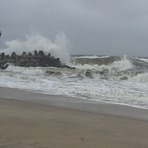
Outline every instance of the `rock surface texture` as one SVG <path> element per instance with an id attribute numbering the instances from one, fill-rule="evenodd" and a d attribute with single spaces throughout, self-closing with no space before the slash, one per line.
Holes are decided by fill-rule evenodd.
<path id="1" fill-rule="evenodd" d="M 20 55 L 18 55 L 14 52 L 11 53 L 11 55 L 6 55 L 5 53 L 1 53 L 0 56 L 0 69 L 3 69 L 8 67 L 8 64 L 6 63 L 11 63 L 15 65 L 13 66 L 29 67 L 51 67 L 68 68 L 72 68 L 62 63 L 61 62 L 59 58 L 52 57 L 50 53 L 46 55 L 43 51 L 34 51 L 34 53 L 30 53 L 30 52 L 28 53 L 24 52 Z"/>

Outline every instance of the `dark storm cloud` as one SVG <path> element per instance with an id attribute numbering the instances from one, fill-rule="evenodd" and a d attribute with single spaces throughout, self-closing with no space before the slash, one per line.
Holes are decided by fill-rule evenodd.
<path id="1" fill-rule="evenodd" d="M 71 53 L 92 54 L 123 55 L 121 54 L 145 56 L 147 54 L 148 42 L 148 10 L 147 8 L 148 4 L 147 0 L 92 0 L 28 0 L 30 1 L 22 0 L 0 0 L 0 28 L 3 32 L 3 36 L 0 42 L 2 45 L 4 41 L 10 40 L 18 38 L 23 38 L 25 34 L 29 34 L 32 30 L 40 33 L 43 35 L 52 39 L 59 31 L 63 31 L 71 43 Z"/>

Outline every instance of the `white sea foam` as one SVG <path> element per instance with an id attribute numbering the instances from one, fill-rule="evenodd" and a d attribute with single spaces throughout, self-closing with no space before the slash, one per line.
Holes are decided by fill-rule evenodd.
<path id="1" fill-rule="evenodd" d="M 124 56 L 121 61 L 116 61 L 112 63 L 109 67 L 111 69 L 124 70 L 128 69 L 132 69 L 133 67 L 132 63 L 130 62 L 126 56 Z"/>
<path id="2" fill-rule="evenodd" d="M 98 64 L 92 65 L 87 64 L 81 65 L 72 65 L 77 67 L 74 69 L 67 69 L 51 68 L 53 67 L 47 68 L 43 68 L 39 67 L 33 68 L 34 67 L 27 68 L 10 66 L 4 71 L 0 71 L 0 86 L 7 87 L 23 89 L 37 91 L 41 93 L 52 94 L 64 95 L 75 96 L 80 97 L 84 99 L 91 99 L 97 101 L 102 101 L 114 103 L 124 104 L 133 106 L 144 107 L 148 108 L 148 75 L 147 71 L 143 71 L 140 73 L 133 75 L 129 74 L 129 70 L 135 70 L 135 68 L 131 61 L 124 57 L 121 61 L 116 61 L 109 65 L 96 65 Z M 62 75 L 51 75 L 45 72 L 47 71 L 60 72 Z M 94 78 L 86 77 L 86 73 L 88 70 L 93 77 Z M 104 74 L 100 73 L 103 69 L 110 70 Z M 126 79 L 120 79 L 126 76 L 129 77 Z"/>
<path id="3" fill-rule="evenodd" d="M 148 58 L 138 58 L 138 59 L 148 63 Z"/>

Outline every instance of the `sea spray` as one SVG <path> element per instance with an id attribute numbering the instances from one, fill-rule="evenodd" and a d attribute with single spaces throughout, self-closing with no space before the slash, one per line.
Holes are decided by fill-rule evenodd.
<path id="1" fill-rule="evenodd" d="M 35 34 L 27 35 L 25 36 L 25 40 L 21 40 L 17 39 L 11 41 L 7 41 L 5 42 L 6 48 L 1 51 L 4 52 L 7 54 L 11 54 L 12 52 L 16 52 L 17 54 L 21 54 L 23 51 L 28 52 L 34 52 L 35 50 L 40 51 L 38 50 L 42 50 L 46 53 L 50 53 L 56 58 L 60 58 L 60 61 L 64 64 L 69 64 L 70 60 L 69 50 L 68 45 L 68 41 L 64 33 L 61 33 L 57 34 L 54 41 L 50 40 L 50 39 L 45 37 L 40 34 Z"/>

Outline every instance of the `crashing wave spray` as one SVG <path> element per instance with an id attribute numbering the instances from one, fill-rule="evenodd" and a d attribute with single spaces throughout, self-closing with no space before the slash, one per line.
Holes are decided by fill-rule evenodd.
<path id="1" fill-rule="evenodd" d="M 34 52 L 35 50 L 40 51 L 38 50 L 42 50 L 46 53 L 50 53 L 56 58 L 60 58 L 61 62 L 64 64 L 69 64 L 70 60 L 69 50 L 68 45 L 68 41 L 64 33 L 61 33 L 57 34 L 54 41 L 51 40 L 45 37 L 40 34 L 36 34 L 26 35 L 24 42 L 23 40 L 16 39 L 11 41 L 7 41 L 5 42 L 6 48 L 1 52 L 4 52 L 8 54 L 11 54 L 13 51 L 17 53 L 18 54 L 22 54 L 23 51 L 28 52 Z"/>

